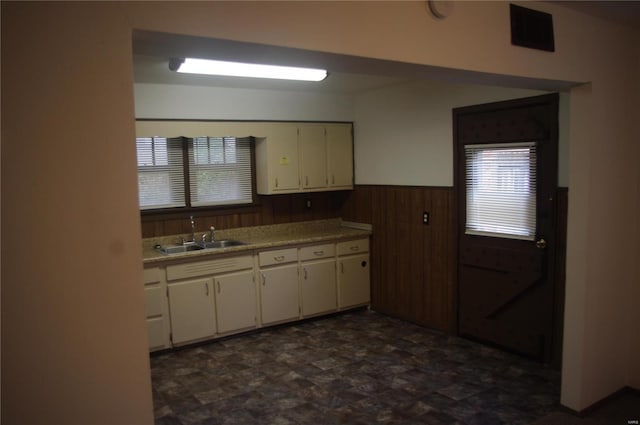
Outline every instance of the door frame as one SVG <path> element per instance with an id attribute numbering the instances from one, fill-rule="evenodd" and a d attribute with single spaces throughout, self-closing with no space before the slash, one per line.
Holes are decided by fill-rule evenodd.
<path id="1" fill-rule="evenodd" d="M 460 265 L 460 230 L 463 213 L 461 209 L 461 186 L 460 161 L 464 154 L 464 147 L 460 145 L 458 128 L 460 116 L 524 108 L 539 105 L 547 105 L 552 108 L 552 112 L 557 116 L 559 108 L 559 93 L 554 93 L 542 95 L 460 107 L 452 109 L 453 141 L 453 163 L 454 216 L 455 224 L 453 233 L 455 257 L 453 275 L 455 298 L 451 316 L 455 334 L 459 336 L 459 309 L 460 289 L 458 272 Z M 558 238 L 563 234 L 560 228 L 558 220 L 558 197 L 559 193 L 558 182 L 558 160 L 559 124 L 556 120 L 557 125 L 552 125 L 549 129 L 549 137 L 555 140 L 556 148 L 553 154 L 553 160 L 556 165 L 552 170 L 548 170 L 544 178 L 553 180 L 554 186 L 553 199 L 551 208 L 553 229 L 552 234 L 545 235 L 548 242 L 548 277 L 553 288 L 553 319 L 551 340 L 554 345 L 549 360 L 551 366 L 560 369 L 562 353 L 562 339 L 564 308 L 564 282 L 563 275 L 559 275 L 557 261 L 565 257 L 555 252 L 558 245 Z M 560 265 L 560 270 L 565 269 Z"/>

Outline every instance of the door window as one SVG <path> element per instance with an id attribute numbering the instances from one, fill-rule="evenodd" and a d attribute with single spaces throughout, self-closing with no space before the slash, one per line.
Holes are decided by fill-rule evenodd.
<path id="1" fill-rule="evenodd" d="M 466 177 L 466 223 L 465 234 L 528 240 L 534 240 L 536 235 L 536 142 L 525 143 L 491 144 L 465 145 Z"/>

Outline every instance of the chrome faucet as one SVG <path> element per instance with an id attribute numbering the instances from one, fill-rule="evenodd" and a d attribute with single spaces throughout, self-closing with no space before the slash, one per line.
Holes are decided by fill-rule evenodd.
<path id="1" fill-rule="evenodd" d="M 215 227 L 212 225 L 210 228 L 210 241 L 213 242 L 215 241 Z"/>
<path id="2" fill-rule="evenodd" d="M 190 216 L 191 230 L 191 242 L 196 242 L 195 237 L 195 222 L 193 216 L 193 215 Z"/>

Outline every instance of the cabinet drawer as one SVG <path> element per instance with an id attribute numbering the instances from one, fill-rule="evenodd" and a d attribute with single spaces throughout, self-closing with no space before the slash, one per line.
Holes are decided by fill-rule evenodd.
<path id="1" fill-rule="evenodd" d="M 143 281 L 145 285 L 153 283 L 157 283 L 161 281 L 161 269 L 158 267 L 155 267 L 151 268 L 145 268 L 143 271 Z"/>
<path id="2" fill-rule="evenodd" d="M 196 261 L 182 264 L 167 266 L 167 280 L 173 280 L 193 277 L 204 276 L 241 270 L 253 268 L 253 259 L 251 255 L 246 255 L 203 261 Z"/>
<path id="3" fill-rule="evenodd" d="M 337 252 L 338 256 L 350 255 L 369 251 L 369 239 L 360 239 L 351 241 L 339 242 L 337 245 Z"/>
<path id="4" fill-rule="evenodd" d="M 161 316 L 163 311 L 163 296 L 162 298 L 163 292 L 161 287 L 148 287 L 144 289 L 145 297 L 145 303 L 146 317 Z"/>
<path id="5" fill-rule="evenodd" d="M 276 250 L 261 252 L 259 254 L 259 266 L 269 266 L 271 265 L 288 263 L 297 261 L 298 258 L 297 253 L 297 248 L 290 248 L 286 249 Z"/>
<path id="6" fill-rule="evenodd" d="M 305 261 L 309 260 L 326 258 L 335 256 L 335 244 L 325 244 L 321 245 L 311 246 L 300 248 L 299 253 L 299 257 L 301 261 Z"/>

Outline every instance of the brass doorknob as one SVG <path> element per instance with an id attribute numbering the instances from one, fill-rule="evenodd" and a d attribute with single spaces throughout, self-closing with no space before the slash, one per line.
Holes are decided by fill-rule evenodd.
<path id="1" fill-rule="evenodd" d="M 546 240 L 542 238 L 536 241 L 536 247 L 540 249 L 542 249 L 546 248 L 547 244 Z"/>

